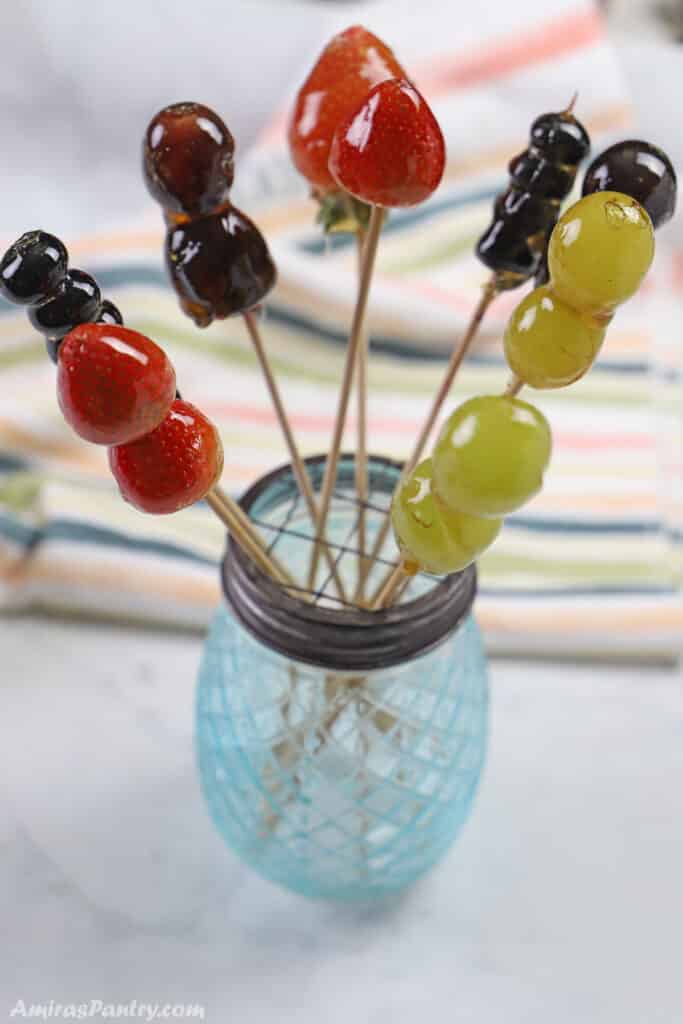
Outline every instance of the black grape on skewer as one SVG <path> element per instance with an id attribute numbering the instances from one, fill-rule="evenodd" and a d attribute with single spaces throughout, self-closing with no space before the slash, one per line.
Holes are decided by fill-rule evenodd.
<path id="1" fill-rule="evenodd" d="M 168 272 L 184 312 L 200 327 L 208 326 L 215 318 L 222 319 L 257 306 L 274 286 L 276 270 L 265 240 L 254 223 L 236 208 L 229 206 L 217 214 L 193 219 L 170 228 L 167 233 L 165 252 Z"/>
<path id="2" fill-rule="evenodd" d="M 89 322 L 103 322 L 111 324 L 123 324 L 123 318 L 115 305 L 108 300 L 102 300 L 97 282 L 88 274 L 76 268 L 68 269 L 68 252 L 62 241 L 55 236 L 41 230 L 34 230 L 25 233 L 9 247 L 0 261 L 0 293 L 11 302 L 28 306 L 28 316 L 33 326 L 45 336 L 48 355 L 56 363 L 60 344 L 65 335 L 78 324 Z"/>
<path id="3" fill-rule="evenodd" d="M 167 270 L 183 311 L 199 327 L 205 327 L 217 319 L 248 313 L 262 302 L 275 283 L 276 270 L 266 242 L 256 225 L 230 202 L 229 195 L 233 180 L 234 141 L 226 125 L 216 113 L 202 104 L 185 102 L 165 107 L 154 116 L 147 127 L 143 144 L 143 173 L 149 192 L 162 207 L 167 223 L 165 253 Z"/>
<path id="4" fill-rule="evenodd" d="M 570 108 L 562 112 L 543 114 L 534 121 L 531 127 L 529 148 L 511 160 L 509 165 L 510 183 L 506 191 L 496 197 L 493 220 L 478 242 L 476 250 L 479 259 L 495 273 L 497 290 L 515 287 L 542 271 L 548 239 L 557 220 L 561 203 L 573 186 L 578 166 L 590 151 L 590 140 L 587 131 L 574 115 Z"/>
<path id="5" fill-rule="evenodd" d="M 584 195 L 597 191 L 608 190 L 621 192 L 634 198 L 645 208 L 655 228 L 660 227 L 672 217 L 676 207 L 677 185 L 676 174 L 670 159 L 662 149 L 642 140 L 626 140 L 613 145 L 596 157 L 587 170 L 582 189 Z"/>

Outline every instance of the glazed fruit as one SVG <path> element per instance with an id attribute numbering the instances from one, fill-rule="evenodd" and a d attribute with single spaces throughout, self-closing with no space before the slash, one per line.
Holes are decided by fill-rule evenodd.
<path id="1" fill-rule="evenodd" d="M 605 325 L 565 304 L 554 295 L 550 286 L 543 286 L 534 290 L 519 303 L 508 322 L 504 339 L 504 345 L 507 362 L 516 376 L 526 384 L 538 389 L 563 387 L 577 380 L 587 372 L 598 354 L 606 332 Z"/>
<path id="2" fill-rule="evenodd" d="M 168 213 L 184 216 L 194 216 L 212 212 L 227 202 L 234 172 L 234 141 L 222 119 L 211 109 L 201 104 L 186 102 L 167 106 L 152 119 L 147 129 L 143 145 L 143 173 L 149 191 Z"/>
<path id="3" fill-rule="evenodd" d="M 77 269 L 70 269 L 47 301 L 29 309 L 29 319 L 35 329 L 49 338 L 58 339 L 62 337 L 78 324 L 92 321 L 97 317 L 101 300 L 99 287 L 93 277 L 85 272 Z"/>
<path id="4" fill-rule="evenodd" d="M 597 191 L 614 191 L 623 193 L 637 200 L 646 210 L 656 230 L 673 216 L 676 204 L 677 184 L 675 171 L 667 154 L 656 146 L 641 140 L 625 140 L 610 147 L 596 157 L 587 170 L 583 184 L 583 194 L 587 195 Z"/>
<path id="5" fill-rule="evenodd" d="M 541 115 L 533 122 L 530 132 L 531 147 L 543 154 L 545 158 L 557 165 L 567 165 L 576 167 L 590 152 L 590 139 L 584 127 L 569 110 L 561 113 L 549 113 Z"/>
<path id="6" fill-rule="evenodd" d="M 562 215 L 551 237 L 548 252 L 548 261 L 553 290 L 560 299 L 579 310 L 605 317 L 611 316 L 617 306 L 631 297 L 638 289 L 652 262 L 654 254 L 654 232 L 649 216 L 637 200 L 618 192 L 602 191 L 584 197 Z"/>
<path id="7" fill-rule="evenodd" d="M 154 430 L 136 441 L 110 448 L 109 455 L 110 467 L 125 500 L 141 511 L 154 514 L 169 514 L 193 504 L 203 498 L 219 479 L 223 465 L 223 449 L 217 430 L 208 418 L 192 405 L 181 400 L 175 400 L 163 422 Z"/>
<path id="8" fill-rule="evenodd" d="M 498 289 L 515 287 L 535 276 L 539 284 L 545 276 L 544 262 L 548 239 L 559 215 L 560 205 L 573 186 L 578 166 L 591 148 L 587 131 L 569 109 L 563 112 L 543 114 L 534 121 L 530 130 L 529 148 L 511 160 L 509 166 L 510 182 L 507 190 L 495 199 L 493 218 L 477 244 L 477 254 L 482 263 L 496 274 Z"/>
<path id="9" fill-rule="evenodd" d="M 407 77 L 393 53 L 380 39 L 361 26 L 354 26 L 334 37 L 325 48 L 297 95 L 288 129 L 288 140 L 293 162 L 301 174 L 316 188 L 323 191 L 337 189 L 328 167 L 328 162 L 333 135 L 338 124 L 357 109 L 372 88 L 387 79 Z"/>
<path id="10" fill-rule="evenodd" d="M 101 323 L 106 323 L 112 325 L 123 325 L 123 319 L 122 315 L 116 306 L 110 300 L 103 300 L 98 311 L 96 322 Z"/>
<path id="11" fill-rule="evenodd" d="M 254 223 L 233 206 L 219 214 L 195 219 L 167 230 L 166 259 L 168 271 L 184 311 L 199 327 L 205 327 L 213 321 L 250 310 L 264 299 L 275 283 L 276 270 L 265 240 Z"/>
<path id="12" fill-rule="evenodd" d="M 155 429 L 168 413 L 175 396 L 175 373 L 165 353 L 152 341 L 143 335 L 119 325 L 99 324 L 84 324 L 70 331 L 59 348 L 57 388 L 59 404 L 65 418 L 79 436 L 96 444 L 113 445 L 131 441 Z"/>
<path id="13" fill-rule="evenodd" d="M 335 131 L 330 152 L 329 167 L 331 174 L 340 187 L 362 201 L 382 207 L 406 207 L 421 203 L 433 193 L 441 181 L 445 164 L 445 143 L 438 123 L 428 104 L 407 80 L 388 80 L 375 87 L 356 110 L 342 120 Z"/>
<path id="14" fill-rule="evenodd" d="M 123 324 L 123 319 L 121 313 L 113 303 L 108 300 L 103 300 L 100 304 L 93 322 L 111 324 L 109 325 Z M 59 349 L 63 340 L 62 336 L 57 338 L 46 338 L 45 342 L 47 354 L 54 363 L 57 365 Z"/>
<path id="15" fill-rule="evenodd" d="M 52 234 L 39 230 L 25 232 L 8 250 L 0 262 L 0 293 L 11 302 L 32 305 L 43 302 L 54 292 L 64 279 L 67 271 L 67 251 L 62 242 Z"/>
<path id="16" fill-rule="evenodd" d="M 447 421 L 437 441 L 433 455 L 435 492 L 450 509 L 461 511 L 473 516 L 500 517 L 514 511 L 530 499 L 541 489 L 552 446 L 550 427 L 540 411 L 526 402 L 507 396 L 484 396 L 470 399 L 456 409 Z"/>
<path id="17" fill-rule="evenodd" d="M 392 521 L 398 545 L 405 560 L 418 565 L 422 570 L 433 573 L 450 573 L 462 570 L 492 544 L 500 530 L 503 520 L 470 516 L 464 513 L 451 510 L 433 494 L 432 459 L 426 459 L 418 465 L 409 478 L 400 484 L 395 493 L 392 504 Z"/>

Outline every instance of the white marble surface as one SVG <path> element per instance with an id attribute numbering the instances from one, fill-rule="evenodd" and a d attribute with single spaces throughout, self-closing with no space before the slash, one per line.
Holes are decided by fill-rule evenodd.
<path id="1" fill-rule="evenodd" d="M 569 667 L 499 662 L 492 669 L 492 744 L 485 778 L 472 818 L 446 862 L 390 912 L 362 912 L 309 903 L 265 883 L 237 861 L 213 831 L 198 792 L 192 749 L 193 686 L 201 642 L 190 638 L 28 618 L 0 622 L 1 677 L 0 684 L 0 1020 L 18 1000 L 201 1002 L 210 1021 L 413 1024 L 419 1015 L 436 1024 L 677 1024 L 682 1020 L 683 990 L 680 968 L 683 842 L 683 708 L 680 676 L 668 669 Z"/>

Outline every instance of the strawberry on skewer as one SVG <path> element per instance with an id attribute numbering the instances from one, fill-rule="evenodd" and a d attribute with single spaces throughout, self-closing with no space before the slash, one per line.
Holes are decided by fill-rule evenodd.
<path id="1" fill-rule="evenodd" d="M 214 487 L 220 478 L 223 467 L 223 447 L 216 427 L 204 414 L 190 403 L 177 399 L 172 404 L 166 417 L 153 431 L 129 443 L 109 448 L 109 464 L 124 499 L 141 511 L 156 514 L 166 514 L 176 512 L 204 498 Z"/>
<path id="2" fill-rule="evenodd" d="M 381 83 L 370 92 L 362 104 L 338 125 L 330 152 L 329 169 L 339 186 L 372 206 L 358 295 L 352 323 L 331 445 L 327 459 L 320 500 L 321 528 L 318 540 L 323 537 L 337 475 L 338 464 L 354 369 L 363 329 L 370 286 L 385 208 L 417 205 L 429 197 L 440 184 L 445 164 L 445 144 L 438 124 L 428 104 L 408 81 L 389 80 Z M 309 572 L 309 586 L 314 586 L 319 560 L 319 544 L 315 544 Z"/>
<path id="3" fill-rule="evenodd" d="M 362 26 L 353 26 L 331 39 L 298 92 L 289 122 L 288 139 L 291 156 L 296 167 L 317 193 L 337 192 L 338 183 L 328 166 L 330 151 L 337 126 L 358 108 L 372 88 L 384 80 L 406 78 L 405 71 L 389 47 L 380 39 Z"/>
<path id="4" fill-rule="evenodd" d="M 82 271 L 69 271 L 67 250 L 59 239 L 43 231 L 30 231 L 21 236 L 0 259 L 0 292 L 11 301 L 27 306 L 30 320 L 47 336 L 47 353 L 58 366 L 58 400 L 66 419 L 79 435 L 92 442 L 110 446 L 110 462 L 125 498 L 141 510 L 158 514 L 176 511 L 204 498 L 235 539 L 262 570 L 287 587 L 295 584 L 290 575 L 267 550 L 261 537 L 242 509 L 220 489 L 217 483 L 223 460 L 221 443 L 215 428 L 199 411 L 177 399 L 174 369 L 162 350 L 152 340 L 135 331 L 123 327 L 120 311 L 108 300 L 100 301 L 97 282 Z M 38 315 L 45 306 L 52 306 L 55 314 L 43 318 Z M 76 282 L 87 284 L 79 297 Z M 94 307 L 91 296 L 96 295 L 99 303 Z M 61 300 L 73 292 L 68 303 Z"/>
<path id="5" fill-rule="evenodd" d="M 366 203 L 340 189 L 328 166 L 330 150 L 338 124 L 354 112 L 370 90 L 385 80 L 408 77 L 389 46 L 363 26 L 352 26 L 330 40 L 298 92 L 291 114 L 288 131 L 289 148 L 294 165 L 307 180 L 320 205 L 318 219 L 326 232 L 353 232 L 357 239 L 359 288 L 363 262 L 363 253 L 370 211 Z M 363 333 L 359 343 L 356 369 L 357 439 L 354 468 L 359 509 L 357 547 L 359 552 L 358 573 L 361 599 L 366 568 L 365 506 L 368 499 L 367 450 L 367 382 L 368 338 Z"/>

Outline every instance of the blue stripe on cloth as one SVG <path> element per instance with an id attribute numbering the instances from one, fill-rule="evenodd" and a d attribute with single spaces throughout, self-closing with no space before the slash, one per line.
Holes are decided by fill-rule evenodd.
<path id="1" fill-rule="evenodd" d="M 140 264 L 126 264 L 116 267 L 98 268 L 96 276 L 102 290 L 141 285 L 169 288 L 168 281 L 163 270 Z M 336 330 L 313 319 L 279 305 L 275 302 L 268 302 L 268 315 L 273 321 L 285 327 L 337 346 L 346 346 L 349 336 L 345 330 Z M 442 346 L 417 345 L 398 337 L 374 333 L 371 339 L 371 351 L 407 361 L 446 362 L 450 353 Z M 592 368 L 591 373 L 604 374 L 638 375 L 649 371 L 651 367 L 648 361 L 622 362 L 602 358 Z M 506 365 L 502 355 L 493 354 L 469 353 L 468 358 L 469 365 L 496 368 Z M 16 307 L 0 299 L 0 315 L 16 311 Z M 680 373 L 674 369 L 665 371 L 666 380 L 674 383 L 680 379 Z"/>
<path id="2" fill-rule="evenodd" d="M 26 524 L 15 518 L 0 514 L 0 536 L 4 536 L 16 543 L 28 548 L 50 540 L 58 540 L 78 544 L 90 544 L 94 546 L 119 548 L 135 552 L 167 557 L 212 567 L 218 564 L 215 559 L 209 558 L 170 542 L 156 541 L 144 538 L 133 537 L 120 531 L 79 521 L 64 519 L 55 519 L 43 527 L 37 527 Z"/>

